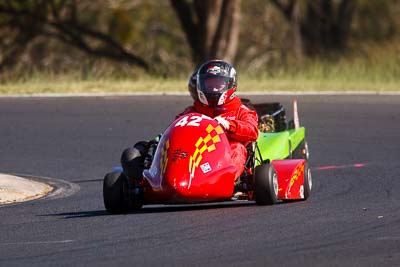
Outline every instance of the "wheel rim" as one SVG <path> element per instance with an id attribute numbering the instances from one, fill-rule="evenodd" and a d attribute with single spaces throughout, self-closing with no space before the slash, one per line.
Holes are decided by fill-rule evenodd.
<path id="1" fill-rule="evenodd" d="M 274 193 L 277 197 L 278 193 L 278 181 L 277 174 L 275 173 L 273 173 L 273 174 L 272 180 Z"/>
<path id="2" fill-rule="evenodd" d="M 309 155 L 308 144 L 309 143 L 305 142 L 305 147 L 304 145 L 305 152 L 305 156 L 307 160 L 309 159 Z"/>
<path id="3" fill-rule="evenodd" d="M 307 177 L 309 189 L 311 190 L 312 186 L 312 180 L 311 171 L 309 168 L 307 171 Z"/>

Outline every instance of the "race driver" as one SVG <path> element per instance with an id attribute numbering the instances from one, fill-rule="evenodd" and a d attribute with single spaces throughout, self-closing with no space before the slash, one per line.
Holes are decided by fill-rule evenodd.
<path id="1" fill-rule="evenodd" d="M 241 99 L 235 95 L 237 87 L 237 76 L 235 68 L 226 61 L 218 60 L 210 60 L 201 65 L 198 69 L 189 79 L 188 89 L 194 101 L 193 105 L 188 107 L 180 114 L 177 117 L 193 112 L 201 113 L 215 119 L 222 126 L 226 133 L 231 147 L 231 158 L 233 163 L 237 168 L 235 174 L 235 181 L 243 173 L 247 156 L 247 151 L 246 146 L 251 142 L 256 140 L 258 136 L 258 120 L 257 113 L 243 105 Z M 121 163 L 125 173 L 128 177 L 137 180 L 142 180 L 142 170 L 150 166 L 146 161 L 146 157 L 150 154 L 150 159 L 152 155 L 149 153 L 153 141 L 148 142 L 142 141 L 135 144 L 133 148 L 129 148 L 124 151 L 121 156 Z"/>
<path id="2" fill-rule="evenodd" d="M 215 119 L 224 128 L 231 146 L 231 155 L 232 161 L 237 168 L 235 178 L 237 179 L 243 172 L 247 155 L 247 151 L 246 146 L 251 142 L 256 140 L 258 136 L 258 120 L 257 113 L 244 105 L 239 97 L 235 94 L 237 87 L 237 76 L 235 68 L 227 62 L 222 60 L 210 60 L 201 65 L 197 71 L 189 78 L 188 88 L 191 95 L 194 100 L 194 104 L 186 108 L 185 111 L 177 116 L 178 117 L 188 113 L 195 112 L 203 114 Z"/>

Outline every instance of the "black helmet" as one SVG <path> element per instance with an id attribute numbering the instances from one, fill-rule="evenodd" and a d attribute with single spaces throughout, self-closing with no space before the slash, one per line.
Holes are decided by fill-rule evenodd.
<path id="1" fill-rule="evenodd" d="M 232 65 L 227 62 L 220 60 L 210 60 L 205 63 L 198 69 L 196 77 L 197 89 L 198 98 L 200 102 L 211 107 L 215 107 L 226 103 L 230 101 L 235 97 L 235 93 L 237 85 L 237 76 L 236 71 Z"/>
<path id="2" fill-rule="evenodd" d="M 198 100 L 198 96 L 196 87 L 197 71 L 197 69 L 190 77 L 188 81 L 188 90 L 190 94 L 193 99 L 194 100 Z"/>

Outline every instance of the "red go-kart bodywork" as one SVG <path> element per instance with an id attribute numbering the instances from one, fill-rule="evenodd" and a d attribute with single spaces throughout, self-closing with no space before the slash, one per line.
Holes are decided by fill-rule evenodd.
<path id="1" fill-rule="evenodd" d="M 158 146 L 150 169 L 144 171 L 144 175 L 146 182 L 145 202 L 149 203 L 162 201 L 171 202 L 205 202 L 229 199 L 232 197 L 234 189 L 235 167 L 231 162 L 230 157 L 231 152 L 229 143 L 222 127 L 214 120 L 204 115 L 192 113 L 179 118 L 172 123 L 163 134 Z"/>
<path id="2" fill-rule="evenodd" d="M 149 170 L 144 171 L 146 190 L 144 197 L 144 203 L 207 202 L 231 199 L 234 194 L 235 167 L 231 162 L 230 156 L 231 152 L 229 142 L 221 126 L 214 120 L 204 115 L 191 113 L 177 119 L 165 131 L 160 141 L 152 164 Z M 304 180 L 305 160 L 287 160 L 274 160 L 271 164 L 275 170 L 277 176 L 278 192 L 277 199 L 304 199 Z M 254 196 L 251 191 L 250 194 L 246 194 L 247 199 L 252 200 Z"/>
<path id="3" fill-rule="evenodd" d="M 106 208 L 110 213 L 118 213 L 142 207 L 142 205 L 152 204 L 197 203 L 233 200 L 253 200 L 260 205 L 271 205 L 281 200 L 306 199 L 309 195 L 311 188 L 311 175 L 306 158 L 302 159 L 285 158 L 281 159 L 262 159 L 264 155 L 255 142 L 248 146 L 248 158 L 245 165 L 245 172 L 235 181 L 236 166 L 231 162 L 231 151 L 229 142 L 223 129 L 214 119 L 198 113 L 191 113 L 182 116 L 174 121 L 164 132 L 158 143 L 150 168 L 143 171 L 143 178 L 139 184 L 132 184 L 120 168 L 105 176 L 103 186 L 103 195 Z M 265 138 L 275 138 L 272 136 L 266 135 Z M 263 136 L 260 136 L 258 141 L 262 140 Z M 269 156 L 268 152 L 264 156 Z"/>

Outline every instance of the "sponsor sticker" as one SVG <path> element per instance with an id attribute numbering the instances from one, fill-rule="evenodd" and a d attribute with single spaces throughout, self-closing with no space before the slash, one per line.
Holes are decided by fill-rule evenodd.
<path id="1" fill-rule="evenodd" d="M 201 165 L 200 166 L 201 169 L 204 174 L 210 172 L 212 170 L 210 164 L 207 162 Z"/>
<path id="2" fill-rule="evenodd" d="M 209 66 L 207 70 L 208 73 L 217 74 L 221 73 L 221 69 L 220 66 Z"/>

